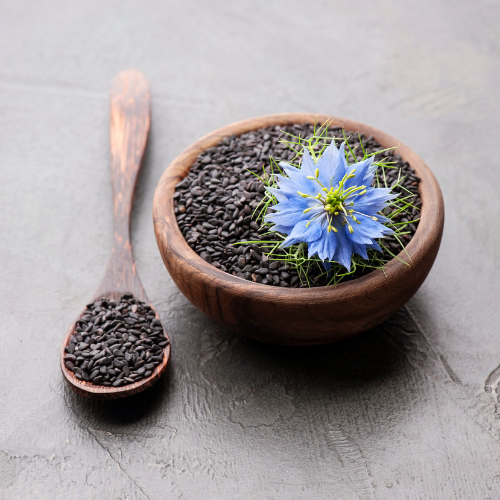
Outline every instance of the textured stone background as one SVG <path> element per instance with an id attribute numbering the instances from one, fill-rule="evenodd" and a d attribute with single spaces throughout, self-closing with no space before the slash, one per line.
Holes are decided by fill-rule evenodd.
<path id="1" fill-rule="evenodd" d="M 496 386 L 500 374 L 499 309 L 498 159 L 500 52 L 500 4 L 494 0 L 342 1 L 257 0 L 237 2 L 214 0 L 35 2 L 3 0 L 0 7 L 0 499 L 6 499 L 321 499 L 500 499 L 499 439 Z M 435 266 L 419 293 L 395 318 L 380 328 L 334 346 L 307 349 L 275 347 L 251 342 L 219 329 L 189 304 L 169 278 L 156 247 L 151 214 L 153 191 L 167 164 L 193 140 L 219 126 L 255 115 L 291 111 L 332 113 L 362 121 L 391 133 L 414 149 L 432 167 L 443 189 L 447 212 L 444 239 Z M 118 403 L 93 403 L 76 396 L 65 386 L 58 365 L 58 350 L 67 326 L 93 294 L 104 272 L 111 244 L 112 212 L 108 149 L 108 90 L 116 73 L 131 66 L 142 70 L 150 81 L 153 97 L 153 118 L 149 147 L 138 187 L 132 229 L 137 266 L 148 295 L 159 310 L 171 337 L 173 349 L 171 374 L 146 394 Z"/>

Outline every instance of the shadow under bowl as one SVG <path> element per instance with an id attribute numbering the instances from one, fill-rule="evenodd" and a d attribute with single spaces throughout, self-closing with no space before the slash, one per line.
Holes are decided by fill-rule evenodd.
<path id="1" fill-rule="evenodd" d="M 241 121 L 216 130 L 193 143 L 171 163 L 162 176 L 156 190 L 153 207 L 154 229 L 160 252 L 170 275 L 184 295 L 199 309 L 209 317 L 233 331 L 250 338 L 270 343 L 289 345 L 308 345 L 334 342 L 364 332 L 388 319 L 412 297 L 424 281 L 433 264 L 440 245 L 444 222 L 444 204 L 440 188 L 433 174 L 423 161 L 410 149 L 391 136 L 365 124 L 334 116 L 307 114 L 276 114 Z M 179 229 L 174 211 L 173 197 L 176 185 L 186 176 L 199 154 L 216 145 L 226 136 L 238 135 L 272 125 L 282 126 L 299 123 L 322 123 L 327 120 L 333 120 L 332 126 L 341 126 L 347 131 L 372 136 L 384 148 L 400 144 L 397 152 L 415 171 L 420 178 L 419 191 L 422 203 L 421 218 L 417 230 L 406 249 L 411 260 L 409 266 L 393 258 L 387 265 L 384 272 L 377 270 L 357 279 L 334 286 L 297 289 L 268 286 L 247 281 L 217 269 L 198 256 L 190 247 Z M 404 251 L 399 254 L 400 259 L 409 260 Z"/>

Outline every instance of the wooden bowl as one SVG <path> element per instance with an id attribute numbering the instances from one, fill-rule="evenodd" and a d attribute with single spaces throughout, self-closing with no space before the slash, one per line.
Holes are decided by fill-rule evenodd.
<path id="1" fill-rule="evenodd" d="M 440 188 L 432 172 L 414 152 L 394 138 L 370 126 L 338 117 L 309 114 L 278 114 L 244 120 L 216 130 L 195 142 L 176 158 L 165 171 L 156 189 L 153 208 L 154 228 L 159 249 L 167 269 L 180 290 L 192 303 L 209 317 L 233 331 L 253 339 L 276 344 L 307 345 L 333 342 L 365 331 L 383 322 L 405 304 L 418 290 L 432 267 L 440 245 L 444 221 L 444 205 Z M 176 222 L 173 199 L 176 184 L 184 178 L 200 153 L 217 144 L 226 136 L 237 135 L 272 125 L 285 125 L 299 123 L 322 123 L 328 119 L 334 119 L 332 126 L 341 126 L 350 131 L 374 137 L 382 147 L 391 147 L 400 144 L 398 154 L 411 165 L 421 179 L 419 187 L 422 204 L 421 219 L 416 233 L 406 248 L 412 263 L 408 266 L 395 259 L 388 263 L 385 272 L 375 271 L 363 277 L 336 286 L 299 289 L 273 287 L 250 282 L 219 270 L 206 262 L 189 247 Z M 400 258 L 407 260 L 405 253 L 401 251 Z"/>

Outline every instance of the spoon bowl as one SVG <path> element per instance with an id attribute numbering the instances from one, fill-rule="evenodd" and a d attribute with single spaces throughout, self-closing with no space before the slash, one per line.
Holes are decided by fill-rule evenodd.
<path id="1" fill-rule="evenodd" d="M 103 299 L 118 300 L 125 294 L 132 294 L 133 298 L 142 302 L 151 307 L 157 320 L 161 321 L 157 312 L 148 299 L 139 279 L 133 257 L 130 236 L 130 223 L 135 187 L 145 150 L 150 126 L 151 100 L 148 82 L 142 73 L 135 70 L 129 70 L 120 73 L 115 80 L 110 92 L 110 136 L 114 215 L 114 239 L 111 255 L 105 275 L 92 300 L 96 302 Z M 96 399 L 115 399 L 133 395 L 146 389 L 159 380 L 167 368 L 170 357 L 170 342 L 163 349 L 163 359 L 154 369 L 150 375 L 137 382 L 118 387 L 98 385 L 77 378 L 75 374 L 67 368 L 64 357 L 72 335 L 75 331 L 77 321 L 86 312 L 85 308 L 68 329 L 61 347 L 60 360 L 61 370 L 66 381 L 77 394 Z M 163 333 L 168 342 L 168 336 L 163 325 Z"/>
<path id="2" fill-rule="evenodd" d="M 61 348 L 60 359 L 61 369 L 67 383 L 71 386 L 74 391 L 83 396 L 95 399 L 116 399 L 126 397 L 140 392 L 151 386 L 161 378 L 167 368 L 170 356 L 170 344 L 167 344 L 163 350 L 163 361 L 155 368 L 150 376 L 139 381 L 125 386 L 117 387 L 98 385 L 77 378 L 75 374 L 66 367 L 64 357 L 66 353 L 65 349 L 69 344 L 71 336 L 75 331 L 76 323 L 80 317 L 84 314 L 85 310 L 73 321 L 67 331 Z M 92 303 L 103 299 L 110 300 L 119 300 L 123 294 L 114 292 L 93 297 Z M 152 309 L 155 314 L 156 319 L 161 321 L 157 312 L 151 303 L 143 295 L 142 301 Z M 168 340 L 168 337 L 164 328 L 164 334 Z M 138 297 L 133 293 L 134 299 Z"/>

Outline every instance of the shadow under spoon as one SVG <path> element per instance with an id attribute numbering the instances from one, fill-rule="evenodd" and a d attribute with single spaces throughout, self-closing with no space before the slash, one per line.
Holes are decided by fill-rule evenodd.
<path id="1" fill-rule="evenodd" d="M 139 279 L 133 257 L 130 236 L 130 222 L 135 188 L 147 141 L 150 126 L 151 106 L 151 97 L 148 83 L 143 74 L 135 70 L 129 70 L 120 73 L 116 78 L 110 91 L 110 139 L 114 218 L 114 239 L 111 255 L 105 275 L 92 300 L 93 304 L 102 300 L 119 302 L 124 295 L 131 294 L 135 300 L 143 302 L 150 307 L 155 316 L 154 325 L 161 326 L 167 344 L 163 348 L 163 359 L 152 371 L 151 375 L 138 381 L 117 387 L 93 384 L 91 381 L 81 380 L 66 365 L 67 348 L 73 335 L 77 335 L 75 328 L 84 315 L 90 311 L 87 307 L 82 313 L 69 327 L 61 347 L 60 364 L 65 380 L 78 394 L 95 399 L 115 399 L 133 395 L 146 389 L 158 381 L 166 369 L 170 356 L 170 346 L 168 336 L 155 309 L 149 301 Z M 92 325 L 91 333 L 96 333 L 101 325 Z M 92 359 L 86 351 L 84 359 Z M 107 334 L 101 329 L 99 335 Z"/>

